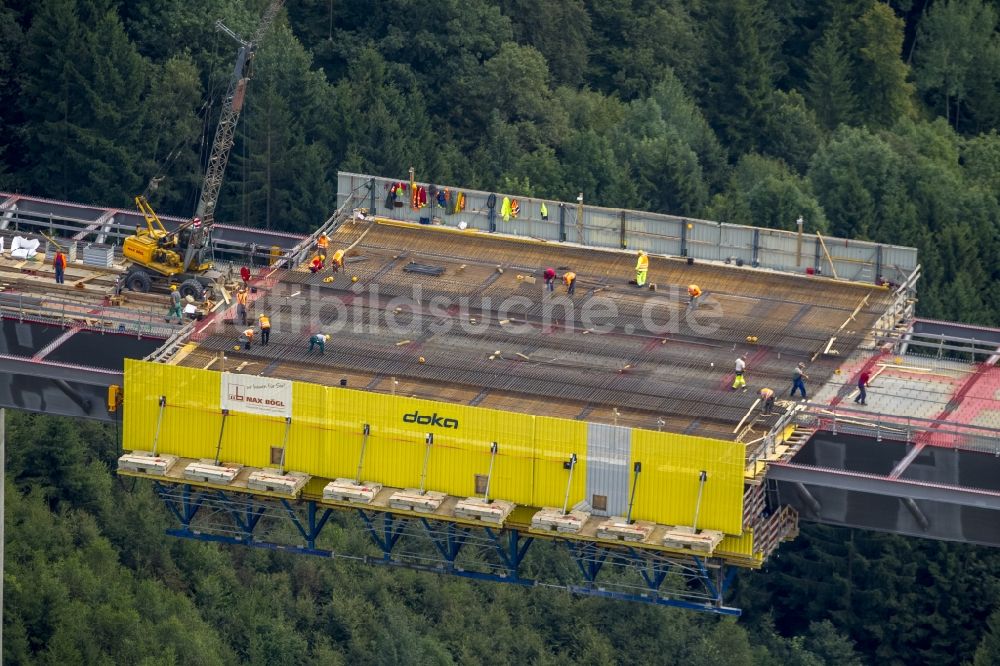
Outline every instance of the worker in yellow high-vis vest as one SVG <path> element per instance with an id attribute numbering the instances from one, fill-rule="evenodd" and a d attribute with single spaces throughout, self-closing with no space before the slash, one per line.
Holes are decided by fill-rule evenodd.
<path id="1" fill-rule="evenodd" d="M 636 273 L 636 277 L 635 281 L 637 286 L 641 287 L 645 285 L 647 280 L 649 260 L 646 251 L 639 250 L 638 256 L 635 269 Z"/>
<path id="2" fill-rule="evenodd" d="M 269 316 L 265 314 L 261 314 L 259 317 L 259 324 L 261 331 L 261 344 L 266 347 L 269 343 L 269 340 L 271 325 Z"/>
<path id="3" fill-rule="evenodd" d="M 339 249 L 334 252 L 332 257 L 331 266 L 332 272 L 338 272 L 339 269 L 343 267 L 344 263 L 345 252 L 343 249 Z"/>

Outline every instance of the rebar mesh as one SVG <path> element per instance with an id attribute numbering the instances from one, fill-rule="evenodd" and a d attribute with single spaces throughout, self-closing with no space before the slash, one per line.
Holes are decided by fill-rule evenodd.
<path id="1" fill-rule="evenodd" d="M 807 361 L 811 387 L 820 386 L 838 366 L 838 357 L 819 355 L 829 346 L 844 357 L 860 344 L 889 301 L 888 292 L 859 285 L 740 268 L 652 258 L 649 271 L 657 292 L 628 285 L 635 261 L 630 254 L 377 224 L 348 255 L 347 264 L 340 273 L 293 271 L 257 306 L 275 321 L 270 345 L 239 352 L 239 357 L 259 363 L 269 372 L 300 378 L 303 367 L 325 369 L 334 380 L 341 372 L 368 379 L 369 389 L 386 390 L 381 381 L 388 376 L 416 384 L 429 396 L 447 392 L 447 387 L 462 387 L 461 399 L 480 405 L 496 394 L 506 405 L 523 397 L 523 410 L 546 414 L 545 404 L 559 405 L 579 418 L 613 419 L 695 434 L 728 432 L 746 413 L 759 386 L 787 392 L 796 362 Z M 707 333 L 687 317 L 686 284 L 699 283 L 721 313 Z M 545 301 L 541 274 L 546 266 L 578 273 L 577 294 L 568 298 L 562 285 L 555 292 L 560 307 Z M 602 335 L 568 316 L 606 296 L 617 312 L 600 322 L 611 331 Z M 747 353 L 749 393 L 729 390 L 734 358 Z M 206 352 L 232 351 L 237 329 L 213 333 L 201 345 Z M 336 330 L 323 356 L 309 352 L 308 337 L 313 331 Z M 364 225 L 347 225 L 334 235 L 333 246 L 350 246 L 364 230 Z M 667 332 L 648 330 L 643 313 L 656 312 L 661 322 L 675 317 L 677 325 Z M 410 261 L 443 268 L 437 277 L 402 271 Z M 500 306 L 515 296 L 525 301 L 501 311 Z"/>

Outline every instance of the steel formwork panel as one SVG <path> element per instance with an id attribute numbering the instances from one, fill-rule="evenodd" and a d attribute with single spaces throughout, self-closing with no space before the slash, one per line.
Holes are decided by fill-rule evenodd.
<path id="1" fill-rule="evenodd" d="M 539 211 L 541 200 L 496 192 L 495 230 L 539 239 L 559 240 L 560 205 L 565 216 L 565 240 L 609 248 L 622 248 L 621 227 L 623 213 L 625 220 L 625 248 L 680 255 L 680 223 L 688 224 L 688 256 L 710 260 L 721 260 L 729 256 L 752 262 L 754 233 L 759 231 L 761 239 L 768 238 L 758 249 L 757 258 L 761 266 L 802 274 L 807 267 L 814 267 L 818 242 L 816 234 L 803 233 L 803 260 L 801 266 L 796 265 L 795 254 L 798 232 L 740 226 L 666 214 L 583 206 L 583 234 L 581 238 L 577 226 L 577 203 L 545 200 L 549 215 L 549 220 L 542 220 Z M 415 222 L 422 217 L 441 217 L 444 223 L 454 225 L 463 220 L 472 228 L 489 230 L 487 201 L 491 193 L 451 187 L 450 192 L 462 191 L 468 200 L 465 212 L 452 215 L 433 205 L 412 211 L 407 200 L 402 207 L 387 209 L 383 206 L 388 184 L 400 180 L 345 172 L 338 172 L 338 205 L 347 200 L 351 193 L 373 183 L 375 188 L 374 205 L 379 212 L 395 219 Z M 881 246 L 883 267 L 896 267 L 901 275 L 886 275 L 890 279 L 899 283 L 917 267 L 917 254 L 914 248 L 877 244 L 873 242 L 825 238 L 839 275 L 875 281 L 875 254 Z M 499 211 L 504 196 L 519 200 L 521 215 L 503 223 Z M 825 255 L 821 262 L 824 274 L 830 274 Z M 859 270 L 856 261 L 863 261 L 865 269 Z"/>

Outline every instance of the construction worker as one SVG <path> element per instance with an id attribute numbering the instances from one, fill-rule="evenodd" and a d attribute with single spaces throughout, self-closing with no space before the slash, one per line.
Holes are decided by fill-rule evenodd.
<path id="1" fill-rule="evenodd" d="M 332 271 L 336 273 L 339 269 L 343 267 L 344 261 L 345 252 L 343 249 L 339 249 L 334 252 L 331 262 L 331 267 Z"/>
<path id="2" fill-rule="evenodd" d="M 635 282 L 638 287 L 642 287 L 646 284 L 649 260 L 646 252 L 642 250 L 639 251 L 635 269 L 636 273 L 636 278 Z"/>
<path id="3" fill-rule="evenodd" d="M 690 284 L 687 289 L 689 296 L 689 302 L 688 307 L 695 307 L 698 300 L 702 294 L 702 291 L 698 285 L 694 284 Z"/>
<path id="4" fill-rule="evenodd" d="M 793 371 L 792 387 L 790 395 L 795 398 L 796 389 L 800 391 L 803 401 L 807 398 L 804 380 L 810 378 L 804 372 L 805 364 L 804 362 L 800 362 Z"/>
<path id="5" fill-rule="evenodd" d="M 866 399 L 867 395 L 867 389 L 870 379 L 870 373 L 863 370 L 859 377 L 857 386 L 858 390 L 858 394 L 854 401 L 856 403 L 865 406 L 867 405 Z"/>
<path id="6" fill-rule="evenodd" d="M 182 302 L 181 296 L 176 285 L 172 284 L 170 286 L 170 297 L 171 299 L 167 317 L 165 321 L 169 323 L 171 319 L 175 316 L 177 317 L 178 323 L 183 323 Z"/>
<path id="7" fill-rule="evenodd" d="M 313 258 L 310 264 L 309 268 L 311 272 L 315 274 L 323 269 L 325 261 L 325 254 L 316 254 Z"/>
<path id="8" fill-rule="evenodd" d="M 55 280 L 57 284 L 64 284 L 64 274 L 67 263 L 66 257 L 62 251 L 63 250 L 57 250 L 53 262 L 55 273 Z"/>
<path id="9" fill-rule="evenodd" d="M 265 314 L 261 314 L 259 317 L 259 324 L 261 331 L 261 343 L 264 347 L 268 345 L 271 326 L 269 317 Z"/>
<path id="10" fill-rule="evenodd" d="M 327 334 L 317 333 L 310 338 L 310 344 L 309 351 L 312 352 L 315 345 L 319 347 L 320 354 L 324 354 L 325 348 L 325 343 L 330 340 L 330 335 Z"/>
<path id="11" fill-rule="evenodd" d="M 567 295 L 573 295 L 575 291 L 576 281 L 577 277 L 575 273 L 571 271 L 567 271 L 563 276 L 563 280 L 567 288 Z"/>
<path id="12" fill-rule="evenodd" d="M 546 287 L 549 292 L 554 291 L 554 282 L 556 277 L 556 273 L 555 268 L 549 267 L 544 270 L 543 276 Z"/>
<path id="13" fill-rule="evenodd" d="M 326 256 L 329 244 L 329 239 L 325 233 L 322 233 L 318 238 L 316 244 L 317 253 Z"/>
<path id="14" fill-rule="evenodd" d="M 760 389 L 759 393 L 759 397 L 761 401 L 761 413 L 764 415 L 771 415 L 775 400 L 775 394 L 773 390 L 765 387 Z"/>
<path id="15" fill-rule="evenodd" d="M 240 339 L 242 342 L 245 350 L 250 350 L 252 341 L 255 334 L 253 328 L 248 328 L 243 331 Z"/>
<path id="16" fill-rule="evenodd" d="M 746 355 L 740 355 L 735 362 L 735 374 L 734 381 L 732 385 L 732 390 L 744 389 L 745 391 L 746 384 L 744 375 L 746 366 Z"/>
<path id="17" fill-rule="evenodd" d="M 237 319 L 241 325 L 247 325 L 247 314 L 248 292 L 246 287 L 240 287 L 237 293 Z"/>

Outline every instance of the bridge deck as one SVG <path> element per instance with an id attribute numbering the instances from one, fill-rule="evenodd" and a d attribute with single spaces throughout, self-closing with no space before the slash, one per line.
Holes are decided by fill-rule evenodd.
<path id="1" fill-rule="evenodd" d="M 345 378 L 351 386 L 545 415 L 550 414 L 721 438 L 734 438 L 734 429 L 754 403 L 757 389 L 767 385 L 786 397 L 794 365 L 806 361 L 810 387 L 817 387 L 832 375 L 840 358 L 821 354 L 829 347 L 844 357 L 855 349 L 887 306 L 889 291 L 871 286 L 722 265 L 652 257 L 649 274 L 656 292 L 627 284 L 634 275 L 635 254 L 537 242 L 521 239 L 390 222 L 343 225 L 333 238 L 330 249 L 352 247 L 343 272 L 311 274 L 303 267 L 285 273 L 251 308 L 251 315 L 269 313 L 273 326 L 270 346 L 234 350 L 242 326 L 217 325 L 181 363 L 204 368 L 221 351 L 229 356 L 226 366 L 252 373 L 337 384 Z M 578 274 L 578 287 L 571 298 L 561 284 L 549 298 L 540 279 L 546 266 Z M 733 360 L 747 353 L 748 392 L 731 392 Z M 687 312 L 686 284 L 698 283 L 707 294 L 696 314 Z M 309 351 L 308 337 L 317 332 L 332 333 L 324 355 Z"/>

